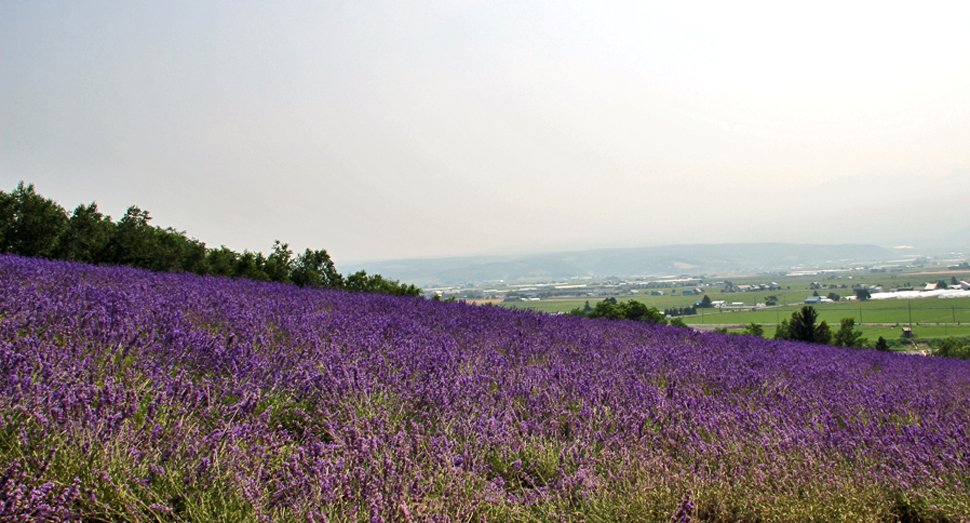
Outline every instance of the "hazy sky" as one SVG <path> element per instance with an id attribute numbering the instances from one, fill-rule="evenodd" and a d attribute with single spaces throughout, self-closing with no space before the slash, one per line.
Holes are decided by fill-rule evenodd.
<path id="1" fill-rule="evenodd" d="M 184 230 L 213 246 L 267 251 L 276 237 L 298 248 L 326 248 L 336 261 L 685 243 L 750 241 L 914 243 L 970 230 L 970 5 L 866 2 L 757 3 L 533 2 L 209 1 L 0 1 L 0 189 L 9 191 L 22 179 L 68 208 L 94 200 L 117 220 L 132 203 L 150 211 L 156 224 Z"/>

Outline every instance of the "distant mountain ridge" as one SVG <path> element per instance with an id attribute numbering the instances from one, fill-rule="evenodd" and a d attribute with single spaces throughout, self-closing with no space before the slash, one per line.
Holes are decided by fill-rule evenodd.
<path id="1" fill-rule="evenodd" d="M 599 277 L 613 276 L 622 277 L 674 274 L 709 274 L 758 271 L 799 267 L 836 267 L 851 263 L 879 262 L 893 258 L 893 252 L 875 245 L 853 244 L 728 243 L 712 244 L 673 245 L 633 248 L 602 249 L 526 255 L 453 257 L 448 258 L 391 260 L 347 265 L 353 270 L 365 270 L 422 286 L 447 285 L 462 282 L 482 282 L 492 280 L 556 279 L 588 276 Z"/>

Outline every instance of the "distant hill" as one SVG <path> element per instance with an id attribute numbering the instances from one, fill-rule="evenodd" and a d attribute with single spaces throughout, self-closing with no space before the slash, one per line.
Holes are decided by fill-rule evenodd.
<path id="1" fill-rule="evenodd" d="M 840 244 L 836 245 L 771 243 L 739 244 L 722 244 L 673 245 L 637 248 L 605 249 L 527 255 L 455 257 L 450 258 L 394 260 L 347 265 L 354 270 L 364 270 L 424 286 L 494 280 L 521 280 L 543 278 L 599 277 L 612 276 L 622 277 L 676 274 L 709 274 L 758 271 L 796 267 L 836 267 L 851 263 L 876 262 L 893 258 L 893 252 L 875 245 L 859 244 Z"/>

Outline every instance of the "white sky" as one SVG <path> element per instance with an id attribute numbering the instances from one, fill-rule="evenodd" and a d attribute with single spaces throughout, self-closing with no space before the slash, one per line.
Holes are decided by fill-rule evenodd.
<path id="1" fill-rule="evenodd" d="M 0 0 L 0 189 L 9 191 L 22 179 L 68 208 L 94 200 L 117 220 L 131 203 L 150 211 L 157 225 L 181 228 L 211 245 L 267 251 L 276 237 L 298 248 L 325 248 L 339 261 L 678 243 L 768 241 L 899 244 L 970 232 L 970 4 L 812 3 L 661 2 L 476 2 L 264 1 L 66 2 Z"/>

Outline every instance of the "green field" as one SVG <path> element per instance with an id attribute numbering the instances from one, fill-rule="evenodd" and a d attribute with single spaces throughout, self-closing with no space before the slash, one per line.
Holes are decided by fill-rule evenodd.
<path id="1" fill-rule="evenodd" d="M 828 274 L 790 277 L 765 275 L 726 278 L 736 285 L 777 282 L 783 290 L 740 293 L 727 293 L 718 288 L 708 288 L 707 293 L 713 301 L 742 302 L 748 307 L 741 309 L 698 309 L 698 315 L 682 317 L 686 323 L 726 326 L 739 326 L 757 323 L 764 325 L 767 337 L 774 335 L 774 326 L 780 321 L 791 317 L 792 312 L 800 309 L 805 298 L 814 292 L 808 288 L 814 281 L 823 285 L 840 284 L 850 287 L 855 284 L 881 285 L 887 289 L 898 286 L 916 286 L 939 280 L 949 281 L 953 275 L 959 280 L 970 280 L 970 273 L 957 273 L 909 269 L 899 273 L 853 273 L 851 277 Z M 909 300 L 847 301 L 815 305 L 821 319 L 836 327 L 842 318 L 852 317 L 871 340 L 881 336 L 889 339 L 899 338 L 902 327 L 911 324 L 918 339 L 935 338 L 949 336 L 970 336 L 970 298 L 947 299 L 926 298 Z M 662 311 L 668 308 L 690 306 L 703 296 L 684 296 L 679 293 L 686 287 L 664 289 L 665 296 L 651 296 L 645 291 L 633 296 L 615 296 L 619 301 L 634 299 Z M 556 313 L 584 307 L 587 301 L 592 307 L 605 296 L 555 299 L 532 302 L 504 303 L 500 305 Z M 752 310 L 754 303 L 764 303 L 765 297 L 775 295 L 781 305 Z M 819 289 L 818 294 L 825 296 L 832 291 L 844 297 L 852 295 L 851 288 L 841 289 Z M 720 281 L 722 278 L 712 278 L 708 281 Z"/>
<path id="2" fill-rule="evenodd" d="M 820 319 L 837 324 L 841 318 L 851 317 L 855 319 L 857 324 L 910 324 L 915 325 L 944 323 L 951 324 L 970 324 L 970 298 L 946 299 L 928 298 L 912 300 L 885 300 L 862 302 L 842 302 L 814 305 L 819 314 Z M 774 324 L 781 320 L 790 318 L 792 312 L 801 309 L 802 304 L 762 308 L 753 311 L 749 308 L 744 310 L 728 310 L 708 309 L 699 314 L 685 318 L 686 323 L 751 323 Z"/>

